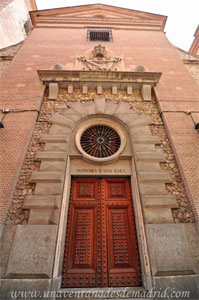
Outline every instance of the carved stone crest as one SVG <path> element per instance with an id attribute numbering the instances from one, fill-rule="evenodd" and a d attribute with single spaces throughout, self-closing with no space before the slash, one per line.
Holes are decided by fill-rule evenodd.
<path id="1" fill-rule="evenodd" d="M 87 70 L 98 71 L 104 71 L 117 70 L 119 66 L 122 62 L 122 57 L 117 56 L 113 56 L 111 57 L 105 47 L 99 44 L 100 45 L 95 46 L 92 51 L 90 57 L 85 55 L 86 56 L 79 56 L 77 57 L 77 61 L 83 65 L 83 69 Z"/>

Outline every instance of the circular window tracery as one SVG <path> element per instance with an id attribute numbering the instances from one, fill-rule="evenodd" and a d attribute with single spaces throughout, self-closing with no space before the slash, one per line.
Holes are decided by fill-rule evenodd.
<path id="1" fill-rule="evenodd" d="M 121 145 L 121 140 L 119 134 L 111 127 L 106 125 L 100 124 L 98 125 L 94 125 L 86 129 L 82 134 L 80 138 L 80 144 L 83 150 L 89 155 L 93 157 L 100 158 L 104 158 L 109 157 L 115 154 L 119 149 Z"/>
<path id="2" fill-rule="evenodd" d="M 105 164 L 118 159 L 125 147 L 126 143 L 126 137 L 124 131 L 122 127 L 119 123 L 112 119 L 107 119 L 109 118 L 95 116 L 94 118 L 91 118 L 87 121 L 83 121 L 83 124 L 79 124 L 77 131 L 75 135 L 75 142 L 78 149 L 83 156 L 83 159 L 98 164 L 102 163 Z"/>

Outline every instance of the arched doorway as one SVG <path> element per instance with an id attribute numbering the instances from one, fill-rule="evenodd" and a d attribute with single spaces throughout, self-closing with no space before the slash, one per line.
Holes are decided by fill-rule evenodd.
<path id="1" fill-rule="evenodd" d="M 48 141 L 52 140 L 51 132 L 53 132 L 53 145 L 58 148 L 60 140 L 66 141 L 67 146 L 65 155 L 61 164 L 65 163 L 65 178 L 63 186 L 63 198 L 61 207 L 54 267 L 53 274 L 53 278 L 62 278 L 62 272 L 64 261 L 65 233 L 66 231 L 71 184 L 71 178 L 76 177 L 120 177 L 128 177 L 130 178 L 136 225 L 141 268 L 142 286 L 151 288 L 151 275 L 143 217 L 143 213 L 144 207 L 142 207 L 140 193 L 144 195 L 151 191 L 159 196 L 159 185 L 153 185 L 153 180 L 145 184 L 149 163 L 151 174 L 157 176 L 157 171 L 162 177 L 162 171 L 157 166 L 157 162 L 164 160 L 164 155 L 155 148 L 155 144 L 159 142 L 158 137 L 152 135 L 147 125 L 151 122 L 148 116 L 136 114 L 131 108 L 129 104 L 122 102 L 116 103 L 112 103 L 100 98 L 88 103 L 73 102 L 69 104 L 69 108 L 64 113 L 60 114 L 55 113 L 51 118 L 52 126 L 48 136 L 44 136 L 43 140 Z M 110 158 L 105 157 L 103 162 L 97 163 L 95 157 L 90 157 L 88 153 L 82 149 L 80 141 L 81 134 L 88 128 L 98 124 L 109 126 L 117 131 L 121 140 L 121 146 Z M 102 143 L 101 139 L 97 142 Z"/>

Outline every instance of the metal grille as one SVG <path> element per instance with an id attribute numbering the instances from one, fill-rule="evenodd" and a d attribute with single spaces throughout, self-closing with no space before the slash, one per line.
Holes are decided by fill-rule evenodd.
<path id="1" fill-rule="evenodd" d="M 121 141 L 120 137 L 116 131 L 112 128 L 108 126 L 104 125 L 96 125 L 90 127 L 84 131 L 81 137 L 80 142 L 81 146 L 86 153 L 94 157 L 101 158 L 108 157 L 116 153 L 120 147 L 121 143 Z"/>
<path id="2" fill-rule="evenodd" d="M 90 41 L 111 41 L 113 40 L 112 35 L 112 29 L 108 28 L 88 28 L 87 33 L 87 40 Z"/>

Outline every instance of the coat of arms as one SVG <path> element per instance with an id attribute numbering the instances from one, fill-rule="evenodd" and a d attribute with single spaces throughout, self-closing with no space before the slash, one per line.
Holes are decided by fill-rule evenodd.
<path id="1" fill-rule="evenodd" d="M 116 56 L 112 57 L 108 57 L 107 52 L 105 48 L 105 46 L 100 45 L 96 45 L 98 46 L 95 46 L 92 52 L 92 56 L 90 57 L 82 56 L 78 56 L 77 58 L 78 62 L 82 63 L 84 65 L 84 69 L 88 70 L 97 71 L 104 71 L 117 70 L 117 66 L 122 62 L 122 57 Z"/>

